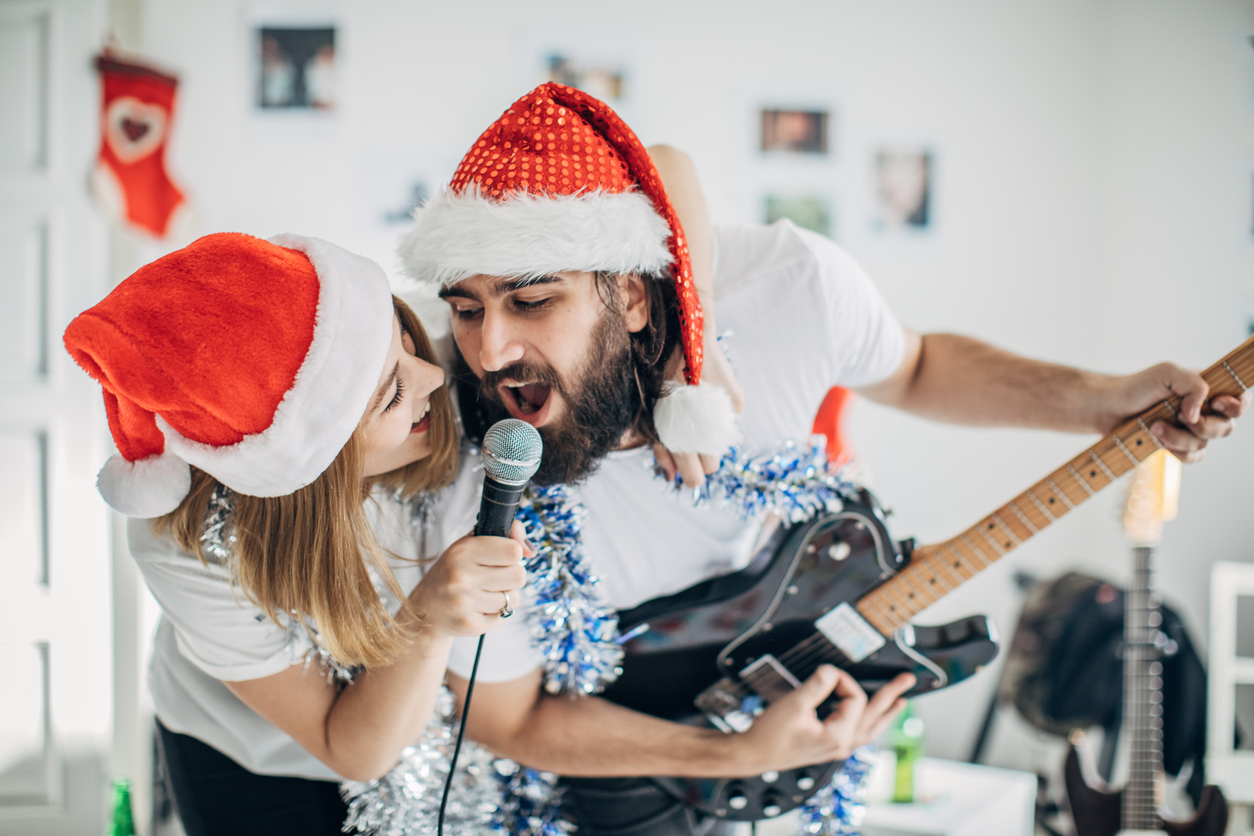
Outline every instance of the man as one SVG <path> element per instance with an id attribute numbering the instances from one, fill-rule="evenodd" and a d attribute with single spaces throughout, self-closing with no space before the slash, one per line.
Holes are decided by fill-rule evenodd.
<path id="1" fill-rule="evenodd" d="M 632 134 L 606 106 L 568 88 L 546 84 L 519 101 L 481 137 L 456 173 L 450 191 L 421 211 L 401 250 L 411 274 L 439 285 L 452 310 L 459 394 L 466 434 L 475 439 L 493 420 L 510 415 L 538 426 L 546 446 L 538 483 L 567 483 L 587 511 L 583 545 L 610 605 L 622 610 L 747 564 L 764 520 L 743 521 L 730 509 L 696 508 L 667 493 L 652 475 L 650 442 L 660 441 L 673 451 L 718 457 L 733 438 L 729 403 L 700 382 L 704 346 L 684 235 L 651 162 Z M 1084 432 L 1109 431 L 1119 420 L 1171 395 L 1184 395 L 1180 426 L 1156 425 L 1156 438 L 1187 461 L 1199 459 L 1208 439 L 1226 435 L 1251 399 L 1215 398 L 1205 412 L 1207 389 L 1197 375 L 1167 363 L 1128 377 L 1108 377 L 1020 358 L 954 334 L 918 336 L 901 327 L 858 266 L 828 239 L 782 224 L 717 231 L 715 273 L 718 321 L 734 333 L 728 349 L 745 393 L 741 448 L 752 454 L 772 451 L 788 439 L 804 440 L 823 394 L 835 384 L 856 388 L 874 400 L 939 420 L 973 424 L 1031 426 Z M 573 781 L 569 797 L 583 834 L 677 834 L 694 832 L 690 814 L 633 776 L 742 776 L 838 759 L 884 730 L 913 679 L 902 675 L 869 699 L 847 674 L 824 666 L 787 697 L 772 703 L 745 734 L 731 735 L 664 722 L 593 697 L 548 696 L 542 689 L 542 660 L 522 623 L 506 625 L 486 638 L 468 735 L 504 757 L 563 775 L 621 779 L 605 782 Z M 467 472 L 445 504 L 446 537 L 463 534 L 477 507 L 477 476 Z M 450 663 L 451 685 L 464 695 L 474 645 L 456 649 Z M 814 709 L 833 692 L 842 700 L 823 722 Z M 688 386 L 671 387 L 681 368 Z"/>

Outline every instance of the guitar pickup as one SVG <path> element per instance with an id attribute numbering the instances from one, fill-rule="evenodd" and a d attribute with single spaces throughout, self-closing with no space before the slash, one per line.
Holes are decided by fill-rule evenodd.
<path id="1" fill-rule="evenodd" d="M 769 703 L 778 699 L 800 686 L 800 681 L 772 655 L 766 653 L 738 673 L 742 681 L 748 682 L 751 688 Z"/>

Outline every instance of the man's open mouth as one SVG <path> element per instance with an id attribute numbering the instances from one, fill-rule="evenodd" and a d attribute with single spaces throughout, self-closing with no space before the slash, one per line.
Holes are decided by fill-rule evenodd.
<path id="1" fill-rule="evenodd" d="M 544 408 L 549 402 L 552 389 L 549 385 L 538 383 L 510 383 L 502 383 L 498 388 L 502 400 L 512 416 L 537 425 L 542 422 L 547 412 Z"/>

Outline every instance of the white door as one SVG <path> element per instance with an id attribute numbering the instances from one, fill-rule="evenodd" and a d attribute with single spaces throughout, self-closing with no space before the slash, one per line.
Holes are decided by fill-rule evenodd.
<path id="1" fill-rule="evenodd" d="M 104 230 L 88 202 L 85 183 L 97 140 L 98 84 L 90 61 L 104 31 L 104 0 L 0 0 L 0 834 L 97 834 L 102 831 L 108 791 L 106 768 L 112 710 L 109 516 L 94 491 L 94 472 L 106 455 L 106 432 L 98 388 L 73 364 L 61 345 L 61 334 L 72 316 L 98 300 L 106 289 Z"/>

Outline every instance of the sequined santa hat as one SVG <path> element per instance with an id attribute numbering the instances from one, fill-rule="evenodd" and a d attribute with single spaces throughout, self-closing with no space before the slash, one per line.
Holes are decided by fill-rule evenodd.
<path id="1" fill-rule="evenodd" d="M 683 231 L 655 167 L 642 143 L 609 106 L 574 88 L 547 82 L 521 98 L 485 131 L 459 165 L 448 188 L 414 213 L 416 224 L 402 237 L 399 252 L 407 273 L 425 285 L 448 286 L 475 275 L 533 279 L 559 271 L 598 271 L 636 273 L 674 282 L 678 301 L 686 386 L 673 386 L 654 408 L 654 423 L 662 443 L 675 452 L 699 452 L 718 456 L 739 439 L 731 398 L 723 388 L 701 381 L 703 354 L 703 318 Z"/>
<path id="2" fill-rule="evenodd" d="M 98 488 L 109 505 L 128 516 L 151 518 L 175 511 L 190 489 L 190 464 L 241 494 L 263 497 L 287 495 L 312 482 L 330 465 L 356 429 L 374 392 L 391 343 L 393 309 L 387 277 L 377 264 L 318 239 L 283 234 L 268 241 L 237 233 L 209 235 L 144 267 L 118 285 L 103 301 L 72 320 L 63 338 L 70 355 L 102 386 L 108 421 L 119 453 L 107 461 L 98 478 Z"/>

